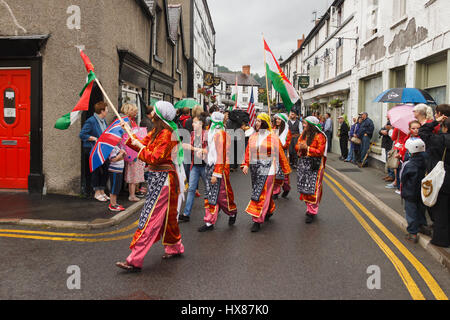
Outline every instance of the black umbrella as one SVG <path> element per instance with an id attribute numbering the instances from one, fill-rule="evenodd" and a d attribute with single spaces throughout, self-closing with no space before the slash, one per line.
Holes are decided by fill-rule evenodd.
<path id="1" fill-rule="evenodd" d="M 376 98 L 373 102 L 394 103 L 400 103 L 404 104 L 408 103 L 412 103 L 436 104 L 436 103 L 429 93 L 423 90 L 415 88 L 392 88 L 394 89 L 389 89 L 385 91 Z"/>

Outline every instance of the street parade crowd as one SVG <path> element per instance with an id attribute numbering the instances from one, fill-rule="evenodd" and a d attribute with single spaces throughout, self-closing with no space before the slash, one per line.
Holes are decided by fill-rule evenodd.
<path id="1" fill-rule="evenodd" d="M 147 111 L 139 126 L 135 122 L 137 107 L 131 104 L 122 105 L 121 111 L 130 121 L 121 123 L 121 127 L 134 135 L 123 134 L 122 140 L 102 166 L 92 172 L 92 185 L 97 201 L 110 201 L 109 208 L 111 212 L 119 212 L 126 209 L 116 202 L 124 181 L 128 183 L 129 201 L 139 201 L 139 197 L 146 197 L 139 221 L 138 228 L 130 245 L 131 253 L 125 261 L 115 263 L 118 267 L 130 271 L 141 271 L 145 255 L 154 243 L 161 240 L 165 250 L 164 259 L 178 257 L 185 252 L 178 223 L 189 222 L 195 199 L 200 197 L 198 186 L 200 179 L 204 182 L 204 223 L 197 231 L 204 232 L 213 231 L 220 211 L 227 214 L 229 227 L 234 225 L 238 214 L 230 174 L 238 168 L 251 178 L 251 195 L 245 210 L 253 222 L 250 232 L 258 232 L 263 224 L 273 217 L 276 211 L 275 201 L 280 196 L 286 198 L 292 189 L 291 172 L 296 169 L 296 182 L 300 200 L 306 204 L 305 223 L 310 224 L 317 217 L 322 196 L 322 181 L 331 144 L 333 128 L 331 115 L 320 116 L 317 112 L 305 118 L 294 111 L 274 114 L 260 113 L 251 121 L 246 112 L 222 111 L 216 106 L 211 106 L 206 113 L 203 107 L 177 109 L 169 102 L 159 101 Z M 450 176 L 446 174 L 435 205 L 427 208 L 421 199 L 422 180 L 441 160 L 449 171 L 450 157 L 446 151 L 450 145 L 449 124 L 450 105 L 441 105 L 436 108 L 436 115 L 428 105 L 415 105 L 414 110 L 416 120 L 409 122 L 410 133 L 406 134 L 388 123 L 379 131 L 386 154 L 388 188 L 396 189 L 404 201 L 407 223 L 407 240 L 417 243 L 418 232 L 433 236 L 431 242 L 436 245 L 446 247 L 450 244 L 449 208 Z M 345 117 L 339 117 L 338 135 L 341 151 L 340 160 L 366 166 L 374 129 L 374 125 L 368 114 L 364 112 L 353 118 L 351 127 Z M 87 120 L 80 133 L 86 155 L 107 126 L 105 118 L 109 108 L 105 102 L 95 104 L 95 115 Z M 106 180 L 109 179 L 110 197 L 105 194 Z M 425 216 L 427 210 L 432 222 L 432 227 L 428 226 Z M 146 127 L 145 134 L 138 130 Z M 239 147 L 244 151 L 239 157 Z"/>

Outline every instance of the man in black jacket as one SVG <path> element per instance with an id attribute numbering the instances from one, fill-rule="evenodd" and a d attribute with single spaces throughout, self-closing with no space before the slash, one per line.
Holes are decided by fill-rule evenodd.
<path id="1" fill-rule="evenodd" d="M 361 165 L 366 155 L 369 150 L 370 146 L 370 142 L 372 138 L 374 130 L 374 126 L 373 121 L 369 118 L 368 117 L 368 112 L 364 112 L 360 114 L 360 115 L 363 121 L 360 126 L 360 130 L 358 135 L 354 135 L 362 141 L 361 146 L 361 156 L 359 162 Z"/>
<path id="2" fill-rule="evenodd" d="M 338 133 L 339 140 L 340 142 L 341 156 L 339 159 L 343 161 L 343 160 L 347 159 L 348 155 L 348 148 L 349 138 L 348 134 L 350 129 L 348 125 L 343 116 L 339 116 L 341 117 L 338 117 L 339 126 Z"/>
<path id="3" fill-rule="evenodd" d="M 440 189 L 435 207 L 430 208 L 433 219 L 433 235 L 431 243 L 437 246 L 446 247 L 450 247 L 450 203 L 450 135 L 449 131 L 450 125 L 450 119 L 444 115 L 437 118 L 433 122 L 424 124 L 419 130 L 419 135 L 421 139 L 425 141 L 428 159 L 427 164 L 427 173 L 431 171 L 439 161 L 443 161 L 446 173 L 442 187 Z M 433 130 L 440 124 L 441 122 L 441 132 L 438 134 L 433 134 Z"/>

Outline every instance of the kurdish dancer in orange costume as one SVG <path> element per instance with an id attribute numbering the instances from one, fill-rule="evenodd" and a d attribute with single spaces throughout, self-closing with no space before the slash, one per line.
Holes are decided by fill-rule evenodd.
<path id="1" fill-rule="evenodd" d="M 300 201 L 304 201 L 307 206 L 306 217 L 305 222 L 309 224 L 313 222 L 318 213 L 319 206 L 322 196 L 323 189 L 322 184 L 325 168 L 327 156 L 327 138 L 320 126 L 319 121 L 316 117 L 312 116 L 306 118 L 303 122 L 304 130 L 297 143 L 295 148 L 299 157 L 297 173 L 298 177 L 297 185 L 300 196 Z"/>
<path id="2" fill-rule="evenodd" d="M 277 130 L 279 138 L 285 154 L 288 158 L 290 142 L 291 144 L 292 135 L 289 129 L 288 122 L 288 118 L 286 114 L 279 113 L 274 116 L 275 120 L 274 130 Z M 285 198 L 287 197 L 291 189 L 290 183 L 290 179 L 289 175 L 284 175 L 282 171 L 279 165 L 276 175 L 275 185 L 273 193 L 273 198 L 276 200 L 283 189 L 282 197 Z"/>
<path id="3" fill-rule="evenodd" d="M 224 211 L 229 217 L 229 226 L 234 225 L 236 220 L 237 208 L 234 199 L 234 195 L 230 181 L 230 168 L 229 161 L 230 139 L 224 129 L 224 115 L 219 112 L 214 112 L 211 116 L 211 127 L 208 133 L 208 147 L 206 171 L 205 213 L 204 221 L 204 225 L 197 230 L 201 232 L 209 231 L 213 230 L 220 210 Z"/>
<path id="4" fill-rule="evenodd" d="M 175 131 L 179 140 L 176 124 L 173 122 L 176 112 L 172 104 L 160 100 L 155 105 L 152 117 L 154 128 L 145 139 L 140 140 L 135 136 L 127 141 L 128 146 L 139 152 L 138 158 L 149 165 L 148 191 L 146 197 L 146 201 L 140 217 L 138 228 L 130 245 L 131 253 L 125 262 L 117 262 L 117 266 L 128 271 L 137 271 L 141 270 L 145 256 L 154 243 L 161 239 L 165 249 L 164 259 L 179 256 L 184 252 L 184 247 L 181 241 L 181 236 L 177 220 L 177 216 L 184 192 L 184 171 L 181 165 L 183 158 L 183 153 L 180 141 L 174 141 L 171 134 Z"/>
<path id="5" fill-rule="evenodd" d="M 248 174 L 250 170 L 252 185 L 252 194 L 250 202 L 246 210 L 247 213 L 251 215 L 254 223 L 251 229 L 252 232 L 258 232 L 262 223 L 270 219 L 275 210 L 275 205 L 272 196 L 275 180 L 276 169 L 278 162 L 285 175 L 289 174 L 291 170 L 289 164 L 282 147 L 280 140 L 276 134 L 272 132 L 269 115 L 263 113 L 257 116 L 255 127 L 255 132 L 249 139 L 245 155 L 245 160 L 241 167 L 244 174 Z"/>

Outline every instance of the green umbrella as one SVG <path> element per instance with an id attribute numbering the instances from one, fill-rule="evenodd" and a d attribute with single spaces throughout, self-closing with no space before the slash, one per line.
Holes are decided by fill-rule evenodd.
<path id="1" fill-rule="evenodd" d="M 191 109 L 200 104 L 194 99 L 190 98 L 186 99 L 184 99 L 179 101 L 174 105 L 175 109 L 181 109 L 186 108 L 186 107 Z"/>
<path id="2" fill-rule="evenodd" d="M 154 108 L 155 104 L 160 100 L 153 98 L 151 98 L 150 101 L 150 106 L 153 106 Z"/>

